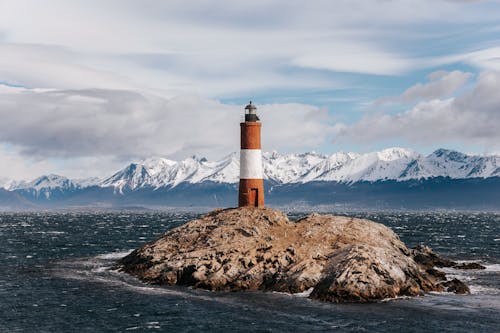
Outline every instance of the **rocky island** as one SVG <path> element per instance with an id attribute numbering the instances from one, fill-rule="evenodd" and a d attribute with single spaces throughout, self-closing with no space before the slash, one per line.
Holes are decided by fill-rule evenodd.
<path id="1" fill-rule="evenodd" d="M 461 267 L 452 261 L 441 258 L 425 245 L 410 250 L 391 229 L 369 220 L 340 216 L 312 214 L 297 221 L 291 222 L 283 212 L 269 208 L 236 208 L 215 210 L 170 231 L 157 240 L 134 251 L 119 261 L 118 268 L 148 283 L 162 285 L 179 285 L 218 291 L 233 291 L 256 290 L 293 293 L 308 292 L 310 298 L 329 302 L 369 302 L 401 296 L 416 296 L 431 291 L 469 292 L 468 287 L 457 279 L 447 280 L 445 274 L 437 268 L 452 266 Z"/>

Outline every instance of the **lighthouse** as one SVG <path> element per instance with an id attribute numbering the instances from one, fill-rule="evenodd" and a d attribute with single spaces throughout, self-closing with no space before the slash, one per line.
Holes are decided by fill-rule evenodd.
<path id="1" fill-rule="evenodd" d="M 238 202 L 239 207 L 264 207 L 264 192 L 262 164 L 261 141 L 261 123 L 256 113 L 256 108 L 251 101 L 245 108 L 245 121 L 240 123 L 241 135 L 240 170 L 240 176 Z"/>

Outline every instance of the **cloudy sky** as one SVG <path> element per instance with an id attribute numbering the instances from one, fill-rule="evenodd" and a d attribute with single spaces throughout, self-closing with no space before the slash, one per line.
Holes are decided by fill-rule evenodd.
<path id="1" fill-rule="evenodd" d="M 179 159 L 195 154 L 215 160 L 239 149 L 239 125 L 245 104 L 251 99 L 256 104 L 263 123 L 263 149 L 292 152 L 316 151 L 329 154 L 338 151 L 366 152 L 394 146 L 408 147 L 426 154 L 441 147 L 481 154 L 500 153 L 500 1 L 434 0 L 238 1 L 60 0 L 39 1 L 0 0 L 0 176 L 18 179 L 31 178 L 49 172 L 75 177 L 104 176 L 134 160 L 155 156 Z"/>

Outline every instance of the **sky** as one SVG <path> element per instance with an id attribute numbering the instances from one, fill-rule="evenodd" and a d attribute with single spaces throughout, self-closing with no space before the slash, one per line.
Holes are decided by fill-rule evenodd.
<path id="1" fill-rule="evenodd" d="M 32 179 L 42 174 L 53 173 L 79 178 L 109 175 L 132 161 L 157 156 L 178 160 L 194 155 L 216 160 L 239 149 L 239 126 L 246 103 L 252 100 L 263 123 L 263 150 L 290 153 L 313 151 L 328 154 L 340 151 L 367 152 L 392 147 L 405 147 L 426 154 L 442 147 L 473 154 L 500 154 L 500 1 L 434 0 L 239 1 L 223 0 L 163 1 L 141 0 L 50 0 L 46 1 L 0 0 L 0 178 Z"/>

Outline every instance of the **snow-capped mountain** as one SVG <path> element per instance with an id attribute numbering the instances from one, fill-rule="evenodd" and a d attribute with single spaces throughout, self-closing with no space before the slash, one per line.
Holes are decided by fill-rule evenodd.
<path id="1" fill-rule="evenodd" d="M 290 154 L 282 155 L 276 152 L 270 153 L 263 153 L 263 167 L 265 178 L 266 179 L 279 183 L 293 183 L 301 179 L 314 167 L 327 159 L 328 157 L 314 152 L 301 154 Z"/>
<path id="2" fill-rule="evenodd" d="M 401 174 L 400 179 L 407 179 L 430 178 L 438 176 L 447 176 L 454 179 L 477 178 L 484 178 L 500 176 L 500 156 L 471 156 L 459 152 L 443 149 L 439 149 L 428 156 L 413 160 Z"/>
<path id="3" fill-rule="evenodd" d="M 329 156 L 313 152 L 298 154 L 263 153 L 263 162 L 264 178 L 272 183 L 283 184 L 306 183 L 318 181 L 326 182 L 353 183 L 364 181 L 371 182 L 389 180 L 403 181 L 415 179 L 426 179 L 438 177 L 448 177 L 454 179 L 500 177 L 500 156 L 473 156 L 450 150 L 440 149 L 427 156 L 422 155 L 412 150 L 401 148 L 390 148 L 381 151 L 363 154 L 338 152 Z M 218 161 L 212 161 L 194 156 L 181 161 L 177 161 L 156 157 L 132 163 L 109 177 L 101 179 L 95 178 L 75 180 L 52 174 L 29 181 L 16 182 L 4 179 L 0 185 L 9 191 L 17 190 L 27 191 L 36 196 L 44 195 L 48 198 L 54 190 L 61 191 L 70 191 L 95 186 L 103 188 L 113 187 L 115 194 L 142 188 L 150 188 L 154 190 L 161 188 L 173 188 L 183 183 L 194 184 L 207 182 L 231 184 L 237 183 L 239 179 L 239 157 L 235 152 Z"/>
<path id="4" fill-rule="evenodd" d="M 401 180 L 401 171 L 405 169 L 409 163 L 422 157 L 417 153 L 411 150 L 400 148 L 391 148 L 378 152 L 374 152 L 365 154 L 343 153 L 337 153 L 332 155 L 312 169 L 308 175 L 299 181 L 303 182 L 316 181 L 356 182 L 361 181 L 394 180 Z"/>
<path id="5" fill-rule="evenodd" d="M 0 177 L 0 188 L 2 188 L 8 190 L 15 186 L 18 183 L 14 180 L 9 178 L 4 177 Z"/>
<path id="6" fill-rule="evenodd" d="M 291 207 L 306 205 L 333 205 L 400 209 L 405 206 L 413 209 L 432 208 L 500 209 L 500 156 L 473 156 L 450 150 L 440 149 L 426 156 L 408 149 L 392 148 L 376 152 L 362 154 L 341 152 L 330 155 L 325 155 L 312 152 L 297 154 L 262 153 L 264 177 L 268 184 L 266 188 L 266 203 Z M 4 178 L 0 183 L 0 209 L 27 209 L 77 207 L 206 207 L 234 206 L 236 202 L 239 176 L 239 155 L 233 153 L 216 162 L 194 156 L 180 161 L 156 157 L 132 163 L 107 178 L 72 179 L 52 174 L 39 177 L 31 181 L 14 181 Z"/>
<path id="7" fill-rule="evenodd" d="M 40 197 L 42 196 L 48 199 L 56 192 L 63 192 L 74 191 L 88 186 L 93 183 L 86 179 L 80 182 L 76 180 L 72 180 L 66 177 L 53 174 L 41 176 L 31 181 L 10 182 L 8 190 L 11 191 L 15 191 L 28 193 L 35 197 Z M 94 178 L 95 181 L 98 178 Z"/>
<path id="8" fill-rule="evenodd" d="M 364 180 L 367 181 L 372 181 L 392 179 L 398 179 L 400 174 L 400 170 L 406 166 L 412 159 L 418 158 L 418 154 L 412 151 L 400 148 L 392 148 L 377 152 L 365 154 L 341 153 L 337 153 L 332 155 L 317 165 L 302 179 L 298 180 L 303 183 L 313 181 L 355 182 Z"/>
<path id="9" fill-rule="evenodd" d="M 75 187 L 75 184 L 69 179 L 63 176 L 52 174 L 41 176 L 31 181 L 22 181 L 13 186 L 11 189 L 31 189 L 39 191 L 43 189 L 47 189 L 62 188 L 66 189 L 67 188 Z"/>
<path id="10" fill-rule="evenodd" d="M 191 157 L 179 162 L 174 161 L 162 158 L 152 158 L 139 162 L 130 164 L 110 177 L 97 184 L 102 187 L 112 186 L 117 191 L 121 193 L 126 189 L 131 190 L 148 187 L 155 189 L 162 187 L 174 187 L 183 182 L 192 183 L 198 183 L 209 181 L 220 183 L 234 183 L 238 181 L 239 173 L 239 162 L 237 154 L 233 153 L 219 161 L 211 162 L 204 158 Z"/>
<path id="11" fill-rule="evenodd" d="M 318 181 L 352 183 L 360 181 L 375 181 L 392 180 L 403 181 L 413 179 L 424 179 L 436 177 L 449 177 L 454 179 L 473 178 L 483 178 L 500 176 L 500 156 L 472 156 L 449 150 L 440 149 L 429 155 L 424 156 L 412 150 L 401 148 L 391 148 L 376 152 L 361 154 L 340 152 L 329 156 L 312 152 L 300 154 L 263 153 L 263 161 L 264 179 L 280 184 L 303 183 Z M 111 186 L 121 193 L 126 189 L 131 190 L 148 187 L 155 189 L 163 187 L 172 188 L 182 183 L 196 184 L 208 181 L 233 184 L 239 181 L 239 160 L 237 154 L 233 153 L 219 161 L 211 162 L 203 158 L 192 157 L 179 162 L 160 158 L 154 158 L 131 164 L 98 184 L 101 188 Z"/>

